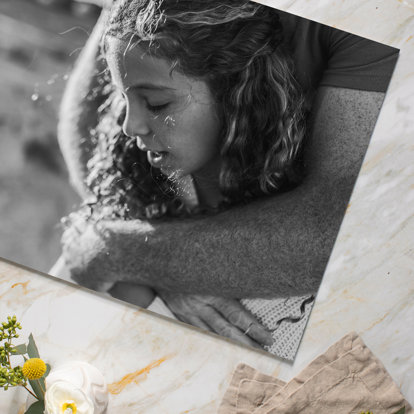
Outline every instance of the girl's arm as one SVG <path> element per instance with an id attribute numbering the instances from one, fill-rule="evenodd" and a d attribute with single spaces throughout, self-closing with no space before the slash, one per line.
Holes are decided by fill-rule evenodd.
<path id="1" fill-rule="evenodd" d="M 60 108 L 58 131 L 58 141 L 67 166 L 72 184 L 82 198 L 88 197 L 88 190 L 84 182 L 87 174 L 86 164 L 92 154 L 93 146 L 90 137 L 90 130 L 96 126 L 98 121 L 97 112 L 104 99 L 101 93 L 102 88 L 99 84 L 100 74 L 105 68 L 103 61 L 99 58 L 100 48 L 100 42 L 108 12 L 104 9 L 74 67 L 65 89 Z"/>
<path id="2" fill-rule="evenodd" d="M 118 221 L 102 222 L 97 226 L 86 225 L 86 231 L 79 235 L 77 242 L 65 247 L 65 256 L 74 278 L 82 284 L 92 288 L 103 281 L 125 280 L 172 291 L 236 297 L 268 297 L 315 292 L 319 285 L 330 254 L 384 97 L 382 93 L 327 87 L 319 89 L 315 104 L 316 109 L 310 141 L 306 145 L 305 157 L 308 173 L 304 183 L 290 192 L 269 198 L 263 198 L 244 206 L 237 207 L 208 218 L 147 223 Z"/>

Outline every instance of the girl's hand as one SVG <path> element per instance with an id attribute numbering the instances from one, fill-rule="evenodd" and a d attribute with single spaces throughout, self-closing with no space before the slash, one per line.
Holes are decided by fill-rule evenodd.
<path id="1" fill-rule="evenodd" d="M 175 292 L 161 291 L 157 292 L 178 319 L 203 329 L 209 330 L 226 337 L 250 346 L 261 348 L 265 345 L 269 346 L 273 344 L 271 333 L 264 328 L 251 313 L 242 306 L 239 301 L 233 299 L 213 296 L 189 294 L 180 294 Z"/>

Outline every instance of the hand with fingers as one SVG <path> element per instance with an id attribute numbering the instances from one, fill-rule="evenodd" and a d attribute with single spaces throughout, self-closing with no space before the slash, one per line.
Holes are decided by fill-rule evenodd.
<path id="1" fill-rule="evenodd" d="M 216 333 L 247 345 L 262 349 L 264 345 L 272 345 L 273 341 L 271 333 L 262 326 L 258 320 L 235 299 L 205 295 L 187 294 L 165 291 L 158 291 L 158 293 L 170 309 L 179 320 Z"/>

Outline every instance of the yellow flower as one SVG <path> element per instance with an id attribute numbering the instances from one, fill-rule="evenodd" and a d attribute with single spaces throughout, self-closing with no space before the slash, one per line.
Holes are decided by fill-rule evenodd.
<path id="1" fill-rule="evenodd" d="M 23 373 L 24 376 L 30 380 L 36 380 L 41 378 L 45 373 L 47 369 L 45 362 L 42 359 L 38 358 L 32 358 L 27 360 L 24 364 L 22 369 Z"/>

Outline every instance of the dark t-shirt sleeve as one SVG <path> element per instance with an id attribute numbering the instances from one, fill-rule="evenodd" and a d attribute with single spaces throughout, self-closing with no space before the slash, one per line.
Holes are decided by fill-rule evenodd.
<path id="1" fill-rule="evenodd" d="M 325 44 L 328 59 L 327 66 L 322 75 L 320 86 L 331 86 L 381 92 L 385 92 L 387 88 L 398 57 L 399 50 L 392 47 L 326 26 L 320 29 L 324 32 L 322 39 Z"/>
<path id="2" fill-rule="evenodd" d="M 287 13 L 278 11 L 284 28 L 286 42 L 291 52 L 295 65 L 295 74 L 306 95 L 311 96 L 319 86 L 329 86 L 380 92 L 385 92 L 390 81 L 398 56 L 399 50 L 395 48 L 348 33 L 335 28 Z"/>

